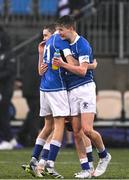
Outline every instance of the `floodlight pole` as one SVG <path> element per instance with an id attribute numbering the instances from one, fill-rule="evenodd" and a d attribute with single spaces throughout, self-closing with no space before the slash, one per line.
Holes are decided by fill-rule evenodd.
<path id="1" fill-rule="evenodd" d="M 124 58 L 124 3 L 123 2 L 119 2 L 119 47 L 118 58 L 115 60 L 116 64 L 128 64 L 129 63 L 127 58 Z"/>

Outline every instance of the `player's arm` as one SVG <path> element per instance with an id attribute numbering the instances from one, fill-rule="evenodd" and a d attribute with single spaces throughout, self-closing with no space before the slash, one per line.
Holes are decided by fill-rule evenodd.
<path id="1" fill-rule="evenodd" d="M 88 67 L 88 63 L 84 62 L 79 65 L 78 66 L 72 65 L 68 63 L 64 63 L 62 67 L 63 67 L 69 71 L 80 76 L 85 76 L 87 72 Z"/>
<path id="2" fill-rule="evenodd" d="M 75 59 L 70 55 L 72 54 L 68 54 L 68 50 L 66 54 L 64 50 L 64 54 L 68 63 L 64 62 L 63 62 L 61 58 L 56 59 L 55 57 L 53 63 L 53 64 L 57 66 L 62 67 L 73 73 L 81 76 L 85 76 L 87 72 L 88 66 L 88 65 L 90 62 L 89 58 L 90 56 L 90 49 L 88 46 L 86 50 L 85 48 L 79 49 L 79 54 L 78 65 L 73 64 L 71 63 L 75 61 Z"/>
<path id="3" fill-rule="evenodd" d="M 85 75 L 87 72 L 88 67 L 88 63 L 84 62 L 77 66 L 78 65 L 72 65 L 68 63 L 66 63 L 61 59 L 63 58 L 54 58 L 53 63 L 53 64 L 57 66 L 62 67 L 73 73 L 81 76 L 85 76 Z M 66 60 L 68 58 L 67 56 Z"/>
<path id="4" fill-rule="evenodd" d="M 39 75 L 41 76 L 46 72 L 48 68 L 47 64 L 43 63 L 41 63 L 38 68 Z"/>
<path id="5" fill-rule="evenodd" d="M 72 55 L 71 51 L 69 47 L 69 45 L 68 43 L 68 47 L 67 47 L 64 49 L 59 52 L 61 52 L 61 56 L 64 61 L 65 62 L 66 62 L 72 65 L 78 66 L 79 64 L 78 60 L 75 59 Z"/>
<path id="6" fill-rule="evenodd" d="M 66 62 L 72 65 L 79 66 L 79 60 L 76 59 L 70 54 L 65 57 L 66 58 Z M 95 58 L 93 62 L 94 63 L 89 63 L 88 65 L 88 69 L 96 69 L 98 63 L 97 62 Z M 64 53 L 64 55 L 65 55 L 65 54 Z"/>
<path id="7" fill-rule="evenodd" d="M 68 63 L 72 65 L 79 66 L 79 64 L 78 60 L 77 60 L 71 55 L 70 55 L 66 56 L 66 58 L 67 63 Z"/>
<path id="8" fill-rule="evenodd" d="M 69 55 L 69 56 L 66 57 L 67 62 L 72 65 L 79 66 L 79 61 L 74 58 L 74 57 Z M 98 64 L 97 60 L 95 59 L 94 58 L 93 63 L 88 64 L 88 69 L 96 69 Z"/>
<path id="9" fill-rule="evenodd" d="M 40 44 L 39 42 L 38 48 L 39 56 L 38 69 L 39 75 L 41 75 L 42 76 L 46 71 L 48 67 L 47 68 L 47 64 L 44 64 L 43 61 L 43 54 L 45 43 L 43 40 Z"/>
<path id="10" fill-rule="evenodd" d="M 95 59 L 94 58 L 93 63 L 88 64 L 88 69 L 96 69 L 98 64 L 97 60 Z"/>
<path id="11" fill-rule="evenodd" d="M 67 63 L 71 64 L 72 65 L 79 66 L 79 61 L 72 56 L 73 55 L 68 55 L 66 58 Z M 98 63 L 95 58 L 93 61 L 93 63 L 88 64 L 88 69 L 96 69 L 98 64 Z"/>

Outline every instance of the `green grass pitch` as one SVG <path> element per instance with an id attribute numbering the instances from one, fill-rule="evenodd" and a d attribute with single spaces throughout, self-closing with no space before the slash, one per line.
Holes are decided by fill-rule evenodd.
<path id="1" fill-rule="evenodd" d="M 31 157 L 31 153 L 32 149 L 25 149 L 21 150 L 5 151 L 0 151 L 0 179 L 35 179 L 30 175 L 26 173 L 22 170 L 21 165 L 25 163 L 28 163 Z M 127 149 L 109 149 L 110 152 L 112 156 L 112 159 L 110 164 L 105 174 L 98 178 L 99 179 L 129 179 L 129 150 Z M 65 177 L 65 179 L 74 179 L 73 174 L 81 169 L 80 168 L 80 167 L 77 155 L 75 150 L 71 149 L 62 149 L 59 154 L 55 165 L 57 171 Z M 94 149 L 94 157 L 95 167 L 96 165 L 98 160 L 96 151 Z M 47 179 L 47 178 L 48 177 L 44 178 Z"/>

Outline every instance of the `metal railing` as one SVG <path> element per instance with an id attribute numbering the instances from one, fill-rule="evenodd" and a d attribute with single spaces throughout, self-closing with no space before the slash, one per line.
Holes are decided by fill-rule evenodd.
<path id="1" fill-rule="evenodd" d="M 106 0 L 108 1 L 101 1 L 99 8 L 93 15 L 87 18 L 87 17 L 82 18 L 78 23 L 78 30 L 81 34 L 85 36 L 92 45 L 94 50 L 94 54 L 97 56 L 104 56 L 123 58 L 129 56 L 129 50 L 128 52 L 129 42 L 129 1 L 120 1 L 114 0 L 110 1 Z"/>

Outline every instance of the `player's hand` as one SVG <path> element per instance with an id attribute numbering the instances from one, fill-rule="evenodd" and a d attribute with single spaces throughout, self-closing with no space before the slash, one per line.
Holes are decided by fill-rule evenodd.
<path id="1" fill-rule="evenodd" d="M 94 59 L 93 64 L 93 69 L 97 69 L 96 68 L 98 64 L 98 63 L 96 59 Z"/>
<path id="2" fill-rule="evenodd" d="M 59 58 L 53 58 L 52 60 L 52 64 L 59 67 L 62 67 L 64 63 L 65 63 L 61 57 Z"/>
<path id="3" fill-rule="evenodd" d="M 43 62 L 40 66 L 39 71 L 39 75 L 41 75 L 41 76 L 47 71 L 48 67 L 48 65 L 44 63 Z"/>
<path id="4" fill-rule="evenodd" d="M 44 48 L 45 44 L 45 41 L 43 41 L 39 43 L 38 47 L 38 51 L 39 53 L 43 53 Z"/>

